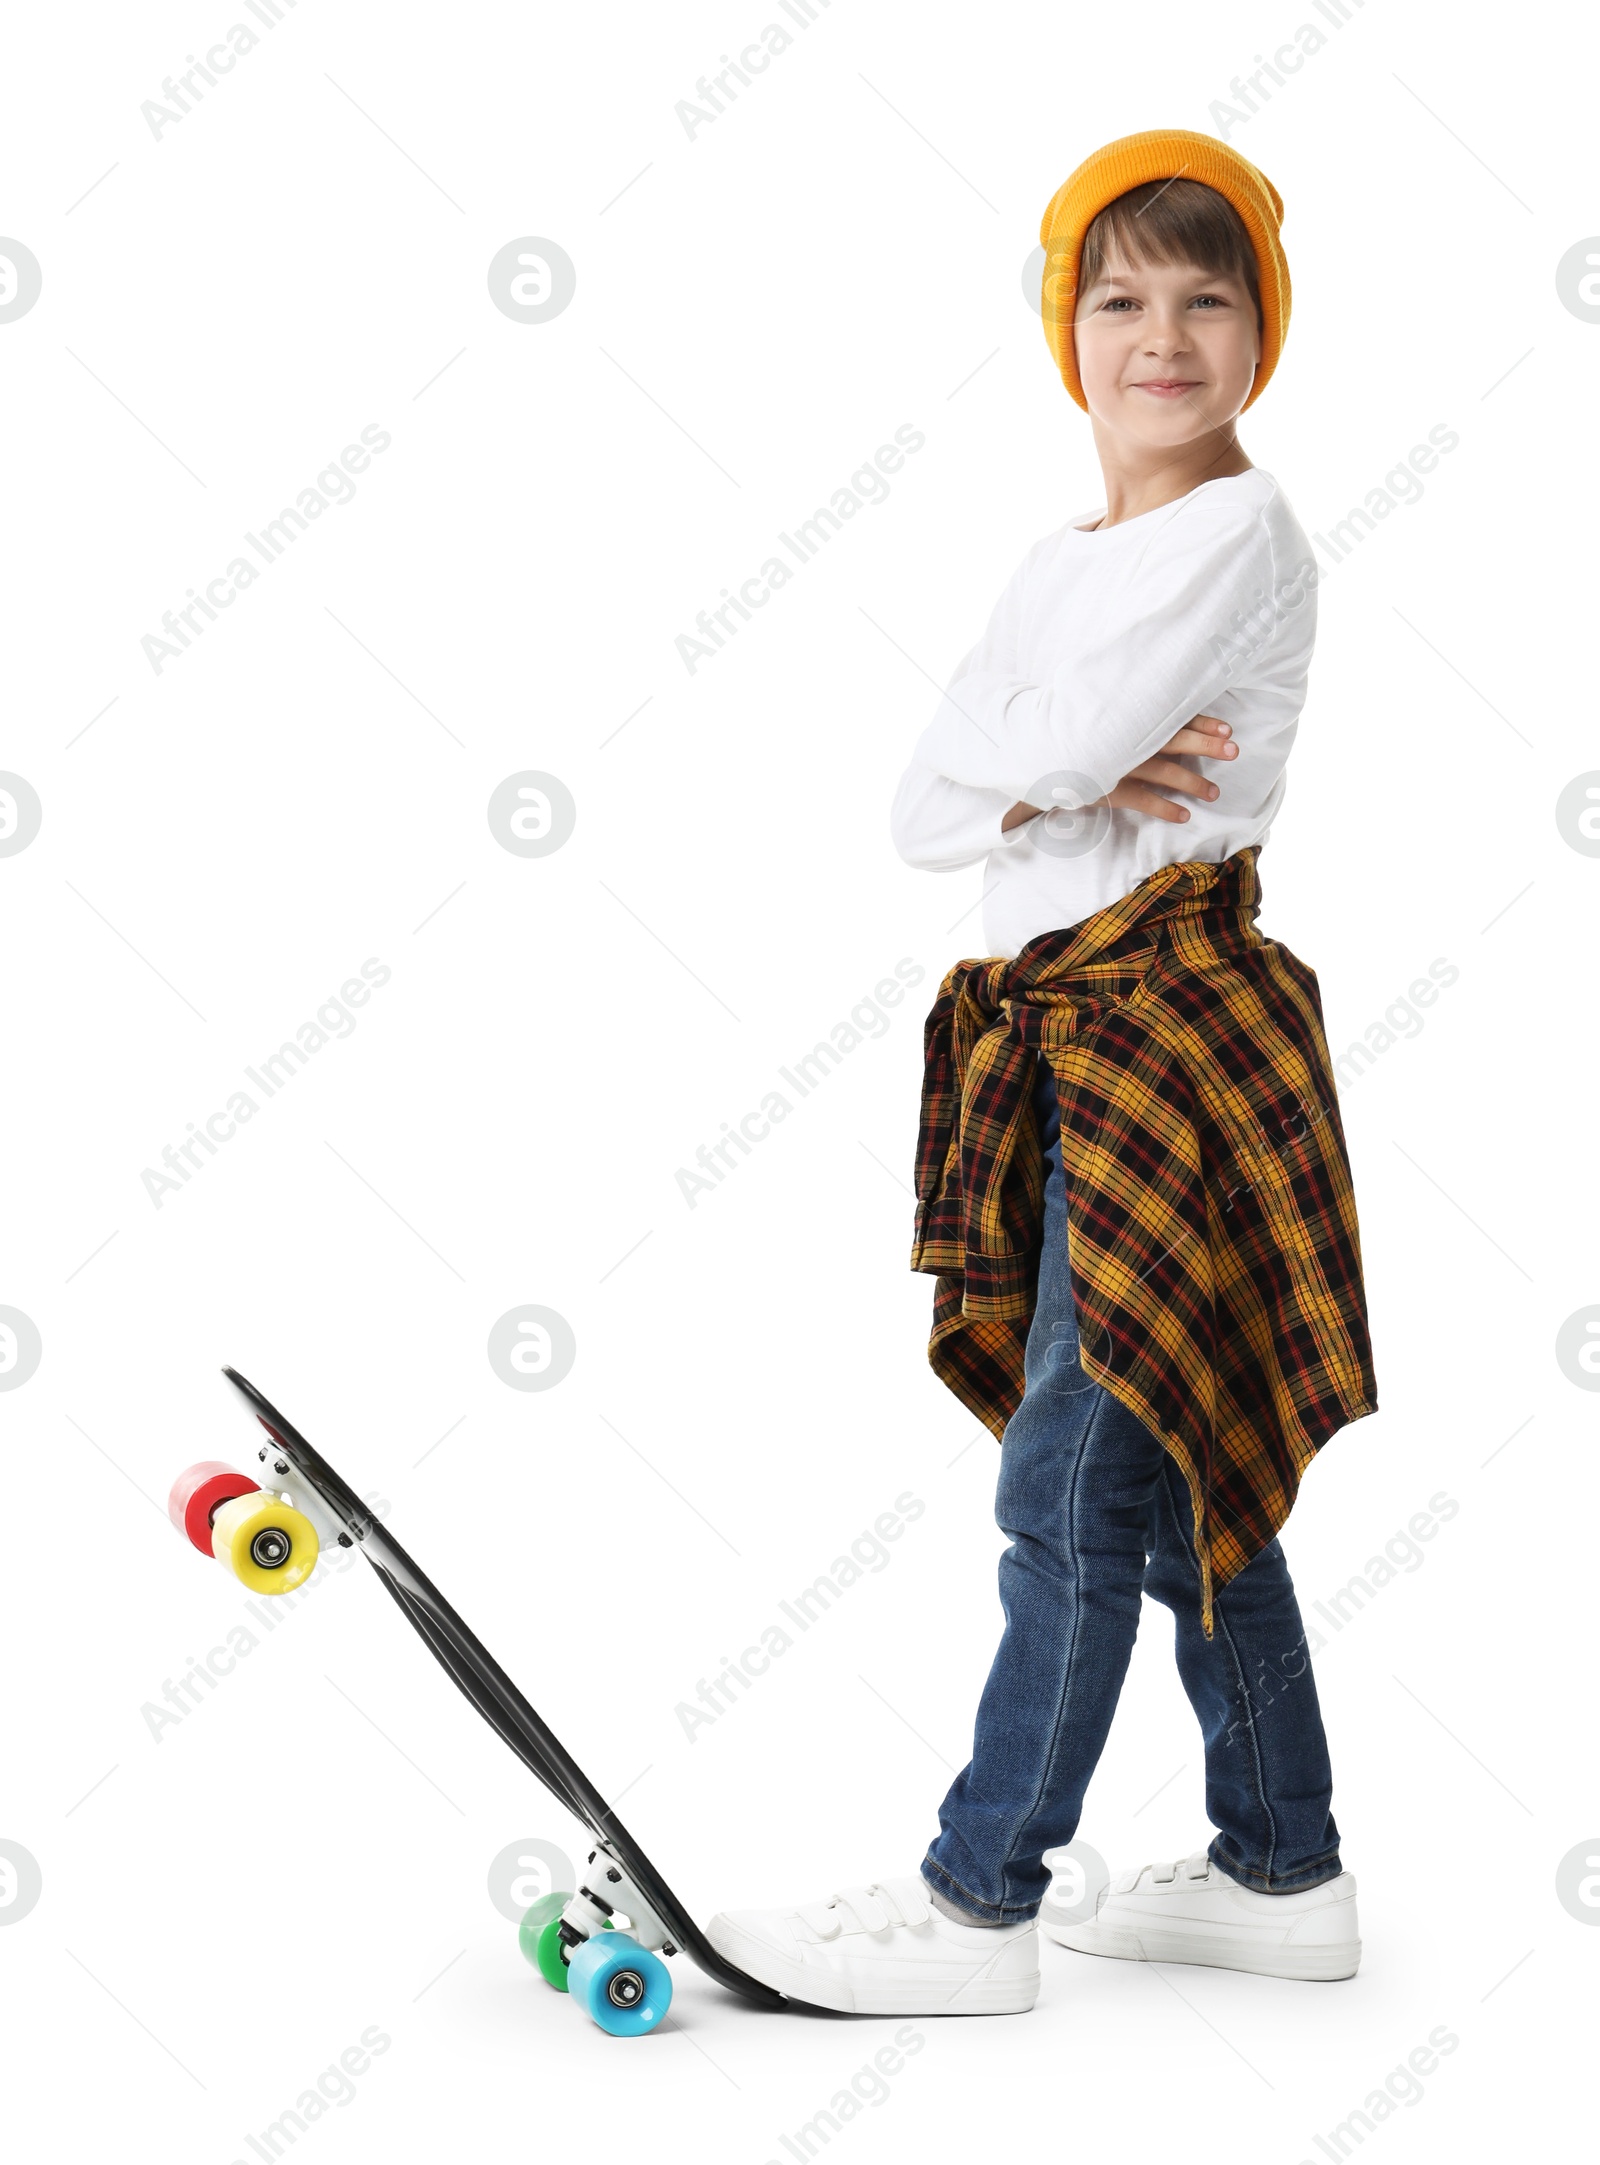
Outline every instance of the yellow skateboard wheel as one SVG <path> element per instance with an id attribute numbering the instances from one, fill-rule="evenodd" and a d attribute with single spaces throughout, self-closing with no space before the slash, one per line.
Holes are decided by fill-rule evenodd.
<path id="1" fill-rule="evenodd" d="M 219 1505 L 212 1522 L 213 1553 L 252 1591 L 264 1594 L 284 1594 L 303 1583 L 315 1566 L 320 1549 L 314 1525 L 300 1512 L 270 1492 L 258 1490 L 229 1499 Z"/>

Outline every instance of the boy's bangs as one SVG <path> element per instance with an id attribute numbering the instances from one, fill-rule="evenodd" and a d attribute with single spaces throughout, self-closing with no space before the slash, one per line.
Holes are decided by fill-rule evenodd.
<path id="1" fill-rule="evenodd" d="M 1230 203 L 1220 193 L 1199 182 L 1180 179 L 1146 183 L 1124 193 L 1098 213 L 1085 234 L 1078 270 L 1079 295 L 1091 289 L 1104 273 L 1113 252 L 1140 266 L 1191 264 L 1207 275 L 1234 275 L 1245 284 L 1260 317 L 1260 305 L 1257 266 L 1244 225 Z"/>

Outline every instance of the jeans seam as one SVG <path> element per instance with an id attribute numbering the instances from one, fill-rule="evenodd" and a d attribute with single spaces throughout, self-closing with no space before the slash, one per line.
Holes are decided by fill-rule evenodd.
<path id="1" fill-rule="evenodd" d="M 1000 1869 L 1002 1908 L 1017 1829 L 1026 1825 L 1035 1817 L 1044 1795 L 1055 1756 L 1072 1684 L 1074 1661 L 1083 1626 L 1082 1574 L 1077 1535 L 1076 1507 L 1083 1466 L 1088 1445 L 1109 1396 L 1102 1390 L 1095 1402 L 1088 1425 L 1074 1453 L 1072 1477 L 1067 1496 L 1067 1539 L 1073 1567 L 1074 1593 L 1072 1628 L 1064 1659 L 1057 1707 L 1032 1800 L 1011 1831 Z"/>
<path id="2" fill-rule="evenodd" d="M 1264 1876 L 1271 1882 L 1279 1832 L 1266 1793 L 1261 1760 L 1260 1743 L 1247 1683 L 1234 1638 L 1219 1598 L 1214 1611 L 1214 1621 L 1223 1634 L 1236 1676 L 1240 1684 L 1246 1713 L 1246 1726 L 1251 1752 L 1251 1767 L 1256 1803 L 1267 1829 L 1267 1858 Z"/>
<path id="3" fill-rule="evenodd" d="M 1218 1594 L 1214 1606 L 1214 1629 L 1226 1648 L 1245 1709 L 1247 1733 L 1250 1747 L 1250 1770 L 1255 1803 L 1267 1831 L 1267 1859 L 1264 1876 L 1270 1885 L 1278 1841 L 1278 1828 L 1267 1797 L 1259 1738 L 1245 1673 L 1223 1604 L 1223 1594 Z M 1182 1521 L 1174 1505 L 1172 1492 L 1173 1468 L 1170 1458 L 1163 1471 L 1158 1508 L 1165 1518 L 1165 1531 L 1175 1553 L 1183 1556 L 1187 1574 L 1199 1594 L 1200 1577 L 1192 1546 L 1184 1539 Z"/>

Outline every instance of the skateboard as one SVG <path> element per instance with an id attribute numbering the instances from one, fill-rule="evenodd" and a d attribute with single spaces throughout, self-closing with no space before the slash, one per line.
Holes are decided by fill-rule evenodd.
<path id="1" fill-rule="evenodd" d="M 792 2005 L 784 1995 L 744 1972 L 715 1949 L 593 1784 L 466 1623 L 322 1455 L 234 1368 L 221 1371 L 254 1423 L 258 1476 L 209 1459 L 179 1474 L 168 1501 L 170 1518 L 203 1554 L 214 1557 L 256 1594 L 286 1594 L 309 1578 L 323 1546 L 356 1547 L 439 1664 L 485 1721 L 562 1806 L 585 1826 L 593 1842 L 579 1889 L 551 1891 L 526 1911 L 519 1924 L 520 1948 L 549 1985 L 568 1993 L 603 2030 L 615 2035 L 645 2035 L 658 2028 L 670 2003 L 673 1983 L 664 1958 L 683 1952 L 716 1982 L 759 2006 L 776 2010 Z"/>

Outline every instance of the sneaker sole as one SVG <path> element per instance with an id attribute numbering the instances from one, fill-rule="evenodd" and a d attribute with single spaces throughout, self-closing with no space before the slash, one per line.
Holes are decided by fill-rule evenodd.
<path id="1" fill-rule="evenodd" d="M 1041 1920 L 1039 1930 L 1058 1945 L 1084 1954 L 1115 1959 L 1210 1966 L 1300 1981 L 1339 1982 L 1355 1975 L 1361 1958 L 1360 1940 L 1333 1946 L 1257 1948 L 1220 1936 L 1123 1929 L 1050 1924 Z"/>
<path id="2" fill-rule="evenodd" d="M 933 1980 L 845 1980 L 788 1960 L 764 1942 L 737 1931 L 710 1929 L 707 1934 L 719 1952 L 753 1977 L 797 2001 L 843 2013 L 888 2016 L 914 2016 L 1004 2014 L 1030 2011 L 1035 2003 L 1041 1980 L 1038 1970 L 1023 1978 L 975 1980 L 962 1984 Z"/>

